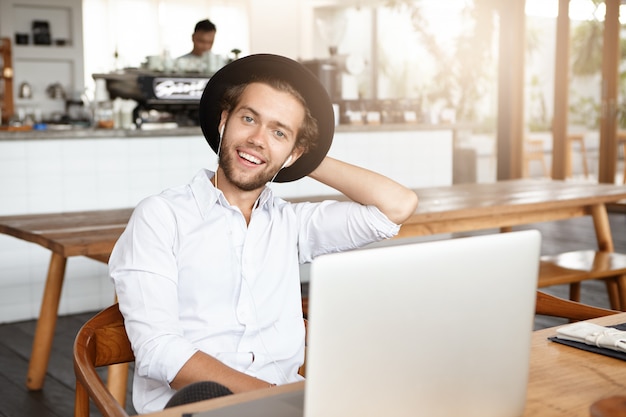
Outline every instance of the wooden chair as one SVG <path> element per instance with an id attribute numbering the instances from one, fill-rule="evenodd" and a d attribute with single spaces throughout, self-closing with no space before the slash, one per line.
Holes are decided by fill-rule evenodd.
<path id="1" fill-rule="evenodd" d="M 573 149 L 572 145 L 574 142 L 578 143 L 579 150 L 583 169 L 583 173 L 585 177 L 589 177 L 589 170 L 587 160 L 587 155 L 584 138 L 584 134 L 580 133 L 573 133 L 567 135 L 567 140 L 566 144 L 567 148 L 566 153 L 566 175 L 571 178 L 572 174 L 572 159 Z"/>
<path id="2" fill-rule="evenodd" d="M 619 311 L 611 310 L 593 306 L 565 299 L 548 294 L 542 291 L 537 291 L 535 312 L 536 314 L 563 318 L 576 321 L 583 320 L 615 314 L 619 313 Z"/>
<path id="3" fill-rule="evenodd" d="M 543 147 L 544 143 L 542 139 L 538 138 L 526 138 L 524 142 L 524 164 L 523 168 L 524 170 L 523 177 L 529 177 L 530 173 L 530 164 L 532 161 L 536 161 L 540 163 L 542 168 L 543 176 L 548 178 L 550 175 L 549 169 L 546 161 Z"/>
<path id="4" fill-rule="evenodd" d="M 85 323 L 78 332 L 74 345 L 74 367 L 76 378 L 75 411 L 75 417 L 89 417 L 90 398 L 92 399 L 104 417 L 129 417 L 124 408 L 127 384 L 128 364 L 135 361 L 133 352 L 124 325 L 124 320 L 117 303 L 100 312 Z M 108 388 L 98 374 L 95 368 L 109 366 Z M 299 373 L 304 376 L 305 364 L 300 367 Z M 110 365 L 117 365 L 113 369 Z M 305 319 L 305 330 L 307 324 Z M 118 383 L 123 380 L 123 384 Z"/>
<path id="5" fill-rule="evenodd" d="M 618 282 L 626 273 L 626 254 L 611 252 L 588 250 L 579 250 L 553 255 L 545 255 L 540 258 L 540 267 L 538 283 L 539 288 L 555 285 L 570 284 L 570 300 L 580 301 L 580 285 L 582 281 L 594 279 L 601 279 L 605 280 L 612 310 L 622 310 L 625 306 L 621 306 L 621 299 L 618 288 Z"/>
<path id="6" fill-rule="evenodd" d="M 617 135 L 617 139 L 618 145 L 621 144 L 622 148 L 623 167 L 622 182 L 624 184 L 626 184 L 626 131 L 618 131 Z"/>
<path id="7" fill-rule="evenodd" d="M 124 325 L 124 320 L 116 303 L 99 313 L 85 323 L 78 332 L 74 345 L 74 367 L 76 378 L 75 411 L 75 417 L 89 417 L 89 399 L 92 399 L 104 417 L 129 417 L 123 406 L 126 393 L 126 383 L 112 387 L 111 381 L 126 380 L 128 372 L 128 364 L 134 361 L 134 355 Z M 113 368 L 109 367 L 109 387 L 106 386 L 98 374 L 96 368 L 110 365 L 118 365 Z M 120 372 L 116 377 L 113 372 Z"/>

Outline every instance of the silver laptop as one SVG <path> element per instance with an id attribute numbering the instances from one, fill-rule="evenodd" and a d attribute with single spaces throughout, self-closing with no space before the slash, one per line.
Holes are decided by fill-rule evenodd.
<path id="1" fill-rule="evenodd" d="M 379 247 L 317 257 L 311 267 L 306 382 L 304 392 L 288 393 L 197 415 L 205 416 L 310 417 L 420 417 L 516 417 L 522 415 L 525 403 L 540 248 L 540 233 L 533 230 L 429 242 Z"/>
<path id="2" fill-rule="evenodd" d="M 357 416 L 408 416 L 516 417 L 523 413 L 528 378 L 530 343 L 533 325 L 541 235 L 535 230 L 385 247 L 317 257 L 311 268 L 307 361 L 307 382 L 305 386 L 304 417 Z"/>

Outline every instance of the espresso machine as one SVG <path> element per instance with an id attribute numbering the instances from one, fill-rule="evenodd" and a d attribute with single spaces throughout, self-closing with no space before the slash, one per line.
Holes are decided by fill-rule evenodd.
<path id="1" fill-rule="evenodd" d="M 332 102 L 337 103 L 342 100 L 342 71 L 343 65 L 339 56 L 333 56 L 329 58 L 307 60 L 300 62 L 306 67 L 315 74 L 330 96 Z"/>
<path id="2" fill-rule="evenodd" d="M 131 99 L 138 103 L 133 113 L 133 120 L 136 126 L 143 129 L 173 127 L 197 126 L 199 124 L 198 117 L 199 102 L 205 87 L 211 77 L 206 74 L 177 74 L 151 71 L 140 69 L 126 69 L 121 72 L 117 72 L 106 74 L 93 74 L 94 79 L 105 79 L 107 90 L 111 100 L 118 98 Z"/>

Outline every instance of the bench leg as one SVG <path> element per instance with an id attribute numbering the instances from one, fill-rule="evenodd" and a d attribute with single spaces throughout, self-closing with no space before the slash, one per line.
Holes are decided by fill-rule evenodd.
<path id="1" fill-rule="evenodd" d="M 626 275 L 622 275 L 614 278 L 615 283 L 615 288 L 616 296 L 615 294 L 616 302 L 619 303 L 614 309 L 622 311 L 625 311 L 626 307 Z"/>
<path id="2" fill-rule="evenodd" d="M 38 390 L 42 389 L 47 369 L 57 320 L 58 308 L 65 271 L 67 258 L 53 252 L 51 258 L 41 306 L 34 337 L 26 384 L 29 390 Z"/>
<path id="3" fill-rule="evenodd" d="M 581 288 L 581 283 L 579 282 L 574 282 L 576 283 L 571 283 L 570 286 L 569 290 L 570 294 L 569 299 L 572 301 L 580 302 Z"/>
<path id="4" fill-rule="evenodd" d="M 605 204 L 597 204 L 590 207 L 590 212 L 592 216 L 598 243 L 598 250 L 610 252 L 614 252 L 614 246 L 607 210 Z M 607 291 L 612 309 L 617 310 L 622 310 L 621 306 L 626 307 L 626 293 L 626 280 L 622 277 L 614 277 L 605 279 Z"/>
<path id="5" fill-rule="evenodd" d="M 620 299 L 621 297 L 620 295 L 624 287 L 623 283 L 621 286 L 619 281 L 622 277 L 612 277 L 604 279 L 610 303 L 611 309 L 616 310 L 621 310 L 621 306 L 622 304 Z"/>

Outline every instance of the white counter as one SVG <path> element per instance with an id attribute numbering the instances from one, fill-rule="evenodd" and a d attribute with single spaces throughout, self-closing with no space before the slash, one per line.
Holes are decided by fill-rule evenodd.
<path id="1" fill-rule="evenodd" d="M 92 137 L 86 132 L 79 138 L 65 139 L 60 136 L 33 136 L 23 140 L 0 139 L 0 215 L 6 215 L 115 208 L 133 206 L 142 198 L 172 186 L 187 183 L 201 167 L 215 169 L 216 157 L 201 135 L 151 137 L 147 135 L 113 135 L 104 138 L 100 131 Z M 453 130 L 440 129 L 400 129 L 388 131 L 338 131 L 328 155 L 378 171 L 412 188 L 452 184 Z M 0 323 L 34 318 L 38 315 L 50 254 L 47 249 L 0 234 Z M 69 258 L 60 307 L 60 315 L 95 310 L 111 304 L 114 299 L 113 288 L 107 277 L 107 266 L 83 257 Z M 335 193 L 331 189 L 307 178 L 293 183 L 271 185 L 279 196 L 288 197 Z"/>

